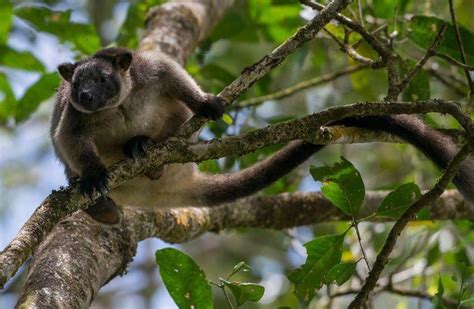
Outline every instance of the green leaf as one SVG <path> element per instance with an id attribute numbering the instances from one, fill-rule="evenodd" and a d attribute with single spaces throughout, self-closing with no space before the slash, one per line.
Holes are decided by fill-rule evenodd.
<path id="1" fill-rule="evenodd" d="M 341 156 L 341 161 L 329 166 L 317 167 L 311 166 L 310 171 L 314 179 L 323 183 L 322 189 L 321 189 L 325 196 L 327 198 L 337 207 L 347 214 L 355 217 L 357 216 L 365 196 L 365 191 L 364 184 L 359 172 L 357 170 L 349 161 L 342 157 Z"/>
<path id="2" fill-rule="evenodd" d="M 0 44 L 4 44 L 7 42 L 9 33 L 11 27 L 13 14 L 13 6 L 8 2 L 10 1 L 3 1 L 1 2 L 0 3 Z M 1 51 L 0 54 L 1 56 Z"/>
<path id="3" fill-rule="evenodd" d="M 438 282 L 438 291 L 433 298 L 432 302 L 434 306 L 435 309 L 444 309 L 445 307 L 443 301 L 444 287 L 442 282 L 441 277 L 439 277 Z"/>
<path id="4" fill-rule="evenodd" d="M 443 40 L 438 48 L 438 52 L 448 55 L 459 61 L 461 61 L 459 50 L 457 46 L 455 31 L 452 25 L 436 17 L 422 16 L 418 15 L 413 17 L 408 24 L 409 25 L 408 38 L 421 48 L 426 50 L 432 43 L 440 27 L 445 22 L 447 26 Z M 459 24 L 460 33 L 467 59 L 468 65 L 474 65 L 474 33 Z"/>
<path id="5" fill-rule="evenodd" d="M 233 119 L 231 117 L 228 113 L 225 113 L 222 117 L 221 119 L 228 125 L 231 125 L 233 123 Z"/>
<path id="6" fill-rule="evenodd" d="M 326 284 L 330 284 L 334 282 L 335 282 L 340 286 L 350 279 L 354 273 L 356 268 L 357 262 L 349 262 L 345 263 L 341 263 L 334 266 L 330 269 L 326 277 Z"/>
<path id="7" fill-rule="evenodd" d="M 60 81 L 58 74 L 55 72 L 51 72 L 53 73 L 43 74 L 38 81 L 28 88 L 23 96 L 18 102 L 15 114 L 15 120 L 20 121 L 27 119 L 29 115 L 35 111 L 41 103 L 52 96 L 55 92 L 55 90 L 58 85 Z"/>
<path id="8" fill-rule="evenodd" d="M 211 288 L 204 273 L 200 268 L 190 257 L 178 250 L 173 248 L 164 248 L 155 252 L 156 262 L 159 267 L 161 277 L 168 291 L 175 302 L 181 308 L 193 308 L 197 309 L 206 308 L 213 308 Z"/>
<path id="9" fill-rule="evenodd" d="M 9 117 L 13 115 L 17 102 L 8 80 L 5 74 L 0 72 L 0 123 L 5 123 Z"/>
<path id="10" fill-rule="evenodd" d="M 48 9 L 48 8 L 36 6 L 24 6 L 14 10 L 15 15 L 23 19 L 38 31 L 47 32 L 57 36 L 61 42 L 69 42 L 73 43 L 75 48 L 81 52 L 87 54 L 91 54 L 101 48 L 100 40 L 94 28 L 91 24 L 83 24 L 70 22 L 71 10 L 63 11 L 53 11 Z"/>
<path id="11" fill-rule="evenodd" d="M 429 74 L 423 69 L 421 69 L 403 91 L 402 96 L 403 100 L 408 101 L 413 101 L 426 100 L 430 98 L 430 91 Z M 401 62 L 400 73 L 404 76 L 410 72 L 416 65 L 415 61 L 410 60 L 406 60 L 408 61 Z"/>
<path id="12" fill-rule="evenodd" d="M 220 279 L 230 290 L 234 296 L 235 299 L 238 306 L 242 305 L 248 301 L 256 302 L 260 300 L 263 295 L 265 290 L 263 286 L 257 284 L 251 283 L 246 283 L 230 282 L 226 280 Z"/>
<path id="13" fill-rule="evenodd" d="M 378 208 L 376 214 L 383 217 L 387 217 L 396 219 L 417 199 L 422 195 L 419 188 L 416 184 L 412 183 L 408 183 L 400 186 L 396 189 L 388 194 Z"/>
<path id="14" fill-rule="evenodd" d="M 25 51 L 17 51 L 5 45 L 0 45 L 0 65 L 7 66 L 11 68 L 19 69 L 31 71 L 35 71 L 44 72 L 45 70 L 43 65 L 34 55 L 29 52 Z"/>
<path id="15" fill-rule="evenodd" d="M 343 242 L 345 234 L 339 235 L 329 235 L 316 238 L 304 245 L 306 248 L 308 256 L 304 265 L 288 274 L 288 279 L 295 284 L 295 289 L 294 293 L 305 303 L 309 303 L 314 296 L 316 290 L 321 288 L 324 282 L 324 279 L 328 271 L 335 265 L 339 263 L 342 255 Z"/>

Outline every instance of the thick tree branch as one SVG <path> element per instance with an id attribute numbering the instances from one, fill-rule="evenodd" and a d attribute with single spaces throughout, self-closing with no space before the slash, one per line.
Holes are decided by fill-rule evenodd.
<path id="1" fill-rule="evenodd" d="M 210 33 L 215 25 L 219 21 L 234 2 L 233 0 L 174 0 L 153 8 L 148 12 L 146 20 L 146 32 L 140 40 L 139 50 L 143 51 L 148 50 L 165 53 L 172 57 L 176 61 L 183 65 L 198 43 Z"/>
<path id="2" fill-rule="evenodd" d="M 285 193 L 269 197 L 258 196 L 246 198 L 217 207 L 209 208 L 193 208 L 166 210 L 145 210 L 127 209 L 129 217 L 140 216 L 136 230 L 139 238 L 143 239 L 151 237 L 157 237 L 171 243 L 180 243 L 194 238 L 207 231 L 217 231 L 229 228 L 247 227 L 270 228 L 279 230 L 285 228 L 331 221 L 350 221 L 351 217 L 345 214 L 333 205 L 320 193 Z M 441 198 L 431 203 L 428 209 L 433 220 L 459 219 L 469 219 L 474 217 L 474 211 L 465 204 L 462 197 L 457 190 L 448 190 L 442 194 Z M 373 213 L 390 191 L 368 191 L 366 195 L 360 216 L 367 216 Z M 375 223 L 387 220 L 382 218 L 371 218 Z M 180 218 L 188 219 L 180 221 Z"/>
<path id="3" fill-rule="evenodd" d="M 316 223 L 351 219 L 318 193 L 285 193 L 276 196 L 268 197 L 252 197 L 239 200 L 235 202 L 212 208 L 191 208 L 146 210 L 124 209 L 123 219 L 117 226 L 101 225 L 82 212 L 77 212 L 57 226 L 41 244 L 34 255 L 25 287 L 21 296 L 20 304 L 52 305 L 59 307 L 87 307 L 103 284 L 124 271 L 134 253 L 138 241 L 151 237 L 158 237 L 168 242 L 177 243 L 185 242 L 209 231 L 217 232 L 227 228 L 252 227 L 280 229 Z M 474 218 L 474 213 L 463 202 L 462 198 L 455 189 L 443 193 L 442 197 L 429 207 L 433 219 L 449 219 Z M 362 212 L 366 214 L 372 213 L 381 202 L 388 192 L 367 192 Z"/>
<path id="4" fill-rule="evenodd" d="M 366 41 L 384 60 L 393 56 L 391 50 L 374 35 L 368 31 L 360 24 L 343 15 L 338 13 L 334 18 L 339 22 L 350 29 L 360 34 Z M 319 3 L 308 0 L 300 0 L 301 3 L 321 12 L 321 11 L 325 9 L 325 6 Z"/>
<path id="5" fill-rule="evenodd" d="M 229 105 L 257 81 L 264 76 L 274 68 L 280 64 L 291 54 L 297 49 L 307 42 L 315 38 L 319 31 L 333 18 L 349 4 L 353 0 L 334 0 L 307 24 L 299 29 L 296 33 L 255 64 L 247 67 L 242 71 L 241 75 L 230 84 L 224 88 L 220 95 Z M 204 118 L 195 116 L 182 127 L 176 135 L 180 137 L 188 137 L 202 127 L 206 121 Z"/>
<path id="6" fill-rule="evenodd" d="M 231 136 L 208 142 L 196 143 L 176 141 L 170 145 L 169 149 L 153 149 L 146 158 L 121 162 L 110 167 L 111 187 L 115 188 L 130 179 L 144 172 L 154 170 L 165 164 L 174 163 L 198 162 L 232 155 L 242 155 L 264 147 L 302 139 L 315 143 L 322 144 L 345 140 L 337 128 L 328 132 L 319 128 L 330 122 L 344 118 L 356 116 L 384 115 L 393 114 L 409 114 L 435 112 L 451 114 L 469 133 L 472 132 L 470 118 L 463 114 L 458 105 L 452 102 L 446 102 L 434 100 L 409 103 L 402 102 L 386 103 L 360 103 L 344 106 L 333 107 L 308 116 L 245 133 L 239 136 Z M 33 214 L 14 239 L 0 254 L 0 284 L 4 284 L 18 269 L 39 243 L 60 220 L 78 209 L 88 207 L 90 203 L 77 193 L 76 189 L 69 187 L 52 193 Z"/>
<path id="7" fill-rule="evenodd" d="M 150 50 L 159 51 L 169 54 L 179 62 L 183 63 L 201 39 L 205 37 L 222 17 L 228 8 L 233 4 L 233 0 L 174 0 L 152 9 L 148 15 L 145 35 L 140 41 L 140 50 Z M 52 192 L 35 211 L 13 240 L 0 254 L 0 287 L 3 288 L 4 284 L 12 277 L 36 247 L 60 220 L 77 210 L 80 206 L 87 207 L 87 201 L 79 195 L 74 188 L 68 187 Z"/>
<path id="8" fill-rule="evenodd" d="M 226 228 L 246 226 L 253 227 L 282 228 L 344 218 L 338 211 L 319 195 L 289 194 L 269 198 L 255 197 L 213 208 L 188 208 L 164 210 L 124 210 L 120 224 L 104 226 L 92 220 L 81 211 L 73 212 L 89 205 L 74 188 L 68 187 L 50 195 L 35 212 L 8 247 L 0 255 L 0 286 L 12 277 L 30 254 L 35 250 L 28 277 L 18 305 L 38 307 L 55 305 L 59 307 L 84 307 L 89 305 L 103 284 L 124 271 L 134 255 L 138 241 L 148 237 L 159 237 L 171 242 L 182 242 L 193 238 L 207 231 L 218 231 Z M 357 104 L 329 109 L 303 118 L 246 133 L 240 136 L 200 143 L 191 143 L 173 139 L 165 143 L 166 148 L 154 148 L 147 158 L 119 163 L 111 167 L 111 186 L 116 187 L 135 176 L 166 164 L 180 162 L 195 162 L 251 152 L 263 147 L 301 139 L 322 144 L 343 142 L 349 132 L 349 139 L 361 141 L 368 136 L 363 130 L 351 128 L 321 128 L 329 122 L 353 116 L 426 113 L 431 112 L 447 113 L 455 117 L 471 137 L 473 133 L 471 121 L 455 103 L 432 100 L 422 102 L 375 104 Z M 140 44 L 140 50 L 156 50 L 169 54 L 183 64 L 193 49 L 209 32 L 233 1 L 229 0 L 176 0 L 150 11 L 147 21 L 147 31 Z M 395 59 L 390 49 L 362 27 L 337 13 L 349 4 L 350 0 L 335 0 L 326 7 L 322 7 L 318 15 L 272 52 L 254 65 L 250 66 L 231 84 L 222 91 L 221 95 L 229 104 L 303 44 L 314 37 L 322 27 L 334 17 L 361 34 L 388 64 L 389 70 L 394 67 Z M 204 123 L 203 119 L 194 118 L 179 131 L 178 137 L 188 136 Z M 472 219 L 472 214 L 461 204 L 462 215 Z M 398 84 L 398 74 L 389 74 L 390 85 L 392 76 Z M 369 194 L 367 198 L 368 203 L 377 199 Z M 412 220 L 411 216 L 401 218 L 397 223 L 404 220 Z M 383 138 L 397 140 L 387 135 L 379 135 Z M 450 174 L 449 169 L 442 179 L 446 180 Z M 447 216 L 457 218 L 458 211 Z M 442 186 L 433 194 L 440 195 Z M 459 196 L 454 201 L 462 201 Z M 435 198 L 425 198 L 431 202 Z"/>

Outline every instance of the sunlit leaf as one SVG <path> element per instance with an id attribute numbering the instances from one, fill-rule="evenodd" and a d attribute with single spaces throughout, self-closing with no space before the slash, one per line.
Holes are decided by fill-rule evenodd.
<path id="1" fill-rule="evenodd" d="M 307 243 L 305 245 L 308 255 L 305 264 L 293 271 L 288 275 L 288 279 L 295 284 L 295 289 L 294 293 L 305 303 L 309 303 L 314 296 L 316 290 L 321 288 L 324 282 L 324 279 L 327 273 L 332 267 L 341 261 L 343 242 L 345 234 L 339 235 L 331 235 L 318 237 Z"/>
<path id="2" fill-rule="evenodd" d="M 376 214 L 380 216 L 392 218 L 396 219 L 417 199 L 421 196 L 421 192 L 419 188 L 416 184 L 412 183 L 408 183 L 400 186 L 396 189 L 388 194 L 377 209 Z"/>
<path id="3" fill-rule="evenodd" d="M 174 248 L 164 248 L 166 249 L 157 250 L 155 254 L 156 259 L 163 282 L 174 301 L 181 308 L 213 308 L 211 288 L 202 269 L 187 255 Z"/>
<path id="4" fill-rule="evenodd" d="M 5 44 L 7 41 L 9 33 L 11 26 L 13 15 L 13 8 L 12 4 L 7 1 L 3 1 L 1 2 L 0 3 L 0 44 Z M 0 50 L 0 54 L 1 56 L 1 52 Z"/>
<path id="5" fill-rule="evenodd" d="M 221 119 L 227 124 L 230 125 L 233 123 L 233 119 L 232 118 L 229 114 L 225 113 L 222 117 Z"/>
<path id="6" fill-rule="evenodd" d="M 16 100 L 13 92 L 11 88 L 8 80 L 5 74 L 0 72 L 0 123 L 4 123 L 11 116 L 14 111 L 16 104 Z"/>
<path id="7" fill-rule="evenodd" d="M 314 179 L 322 182 L 323 185 L 321 189 L 325 197 L 329 199 L 333 204 L 347 214 L 353 216 L 357 216 L 365 196 L 365 189 L 364 184 L 359 172 L 357 170 L 349 161 L 342 157 L 341 156 L 341 161 L 337 162 L 330 166 L 317 167 L 311 166 L 310 172 Z"/>

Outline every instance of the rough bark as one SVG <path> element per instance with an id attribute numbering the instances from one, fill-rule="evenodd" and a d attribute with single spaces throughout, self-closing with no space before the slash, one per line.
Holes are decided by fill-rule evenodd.
<path id="1" fill-rule="evenodd" d="M 138 241 L 152 237 L 157 237 L 171 243 L 185 242 L 209 231 L 217 232 L 226 228 L 254 227 L 280 229 L 316 223 L 351 219 L 318 193 L 286 193 L 269 197 L 252 197 L 243 199 L 214 208 L 187 208 L 150 210 L 124 209 L 122 221 L 114 226 L 99 224 L 80 210 L 56 226 L 46 239 L 38 248 L 33 257 L 29 272 L 19 304 L 32 308 L 58 307 L 81 308 L 88 306 L 102 285 L 123 272 L 134 255 Z M 466 218 L 474 220 L 474 212 L 464 203 L 462 198 L 456 190 L 450 190 L 443 193 L 441 198 L 429 206 L 432 218 L 437 220 Z M 361 216 L 372 213 L 387 194 L 387 191 L 367 192 Z"/>
<path id="2" fill-rule="evenodd" d="M 146 20 L 146 32 L 140 41 L 139 50 L 151 50 L 166 53 L 183 65 L 188 57 L 201 40 L 207 36 L 216 24 L 233 4 L 235 0 L 174 0 L 153 8 L 148 12 Z"/>
<path id="3" fill-rule="evenodd" d="M 0 285 L 3 286 L 8 279 L 12 277 L 21 265 L 45 236 L 50 232 L 57 222 L 77 209 L 87 207 L 89 203 L 78 194 L 77 187 L 67 187 L 51 194 L 39 207 L 25 224 L 11 243 L 0 254 Z M 119 186 L 124 182 L 144 172 L 149 168 L 154 169 L 165 163 L 171 163 L 173 159 L 164 149 L 170 149 L 177 145 L 173 143 L 155 146 L 155 152 L 149 157 L 153 160 L 137 161 L 128 160 L 110 167 L 111 180 L 109 185 L 113 188 Z M 263 64 L 275 66 L 275 62 L 267 59 L 278 59 L 279 63 L 293 50 L 299 46 L 295 39 L 307 40 L 316 33 L 307 27 L 301 27 L 296 34 L 276 49 L 270 58 L 266 57 L 255 66 L 255 75 L 249 70 L 235 81 L 248 80 L 244 83 L 234 82 L 232 87 L 234 95 L 244 92 L 250 85 L 249 78 L 254 81 L 263 76 L 262 71 L 266 70 Z M 229 2 L 206 1 L 175 1 L 165 9 L 168 15 L 177 17 L 176 21 L 170 20 L 165 26 L 159 23 L 152 27 L 165 27 L 169 24 L 179 28 L 183 22 L 179 21 L 190 13 L 197 14 L 207 14 L 207 8 L 210 12 L 221 5 L 229 6 Z M 161 40 L 168 42 L 165 47 L 173 43 L 188 46 L 179 40 L 186 37 L 190 46 L 197 44 L 203 32 L 184 26 L 182 38 L 180 32 L 164 28 Z M 334 15 L 336 7 L 342 8 L 341 4 L 347 5 L 349 1 L 337 0 L 324 12 L 318 15 L 310 23 L 315 27 L 321 27 L 321 20 L 329 21 L 330 15 Z M 203 16 L 201 16 L 195 18 L 196 24 L 210 30 L 211 26 L 206 26 Z M 148 33 L 145 38 L 153 36 L 149 22 Z M 206 10 L 199 10 L 194 6 L 198 5 L 205 6 Z M 157 44 L 156 49 L 161 50 L 161 46 Z M 222 9 L 215 12 L 222 12 L 226 10 Z M 175 48 L 181 48 L 177 44 Z M 21 258 L 16 259 L 17 255 Z"/>
<path id="4" fill-rule="evenodd" d="M 25 285 L 17 306 L 32 308 L 55 307 L 81 308 L 89 305 L 103 284 L 124 271 L 134 255 L 138 241 L 150 237 L 159 237 L 170 242 L 182 242 L 193 238 L 207 231 L 218 231 L 225 228 L 238 227 L 264 227 L 277 229 L 332 220 L 348 219 L 318 194 L 286 194 L 270 198 L 254 197 L 213 208 L 187 208 L 155 211 L 125 210 L 120 223 L 113 226 L 105 226 L 89 219 L 82 211 L 76 212 L 56 225 L 58 220 L 80 207 L 84 202 L 72 187 L 49 196 L 32 217 L 33 223 L 20 231 L 20 236 L 0 255 L 0 262 L 6 261 L 10 263 L 0 274 L 0 281 L 7 280 L 51 229 L 50 233 L 35 251 Z M 394 103 L 373 105 L 370 109 L 362 108 L 362 104 L 336 108 L 268 128 L 251 132 L 238 137 L 230 137 L 208 143 L 192 144 L 179 142 L 171 145 L 171 151 L 155 149 L 147 159 L 117 165 L 112 168 L 113 180 L 111 185 L 116 186 L 147 169 L 173 162 L 201 161 L 222 156 L 247 152 L 266 146 L 301 138 L 311 141 L 339 142 L 346 136 L 335 128 L 319 131 L 316 137 L 314 132 L 329 121 L 349 116 L 429 112 L 433 111 L 452 114 L 472 136 L 473 128 L 469 120 L 453 102 L 428 101 L 408 104 Z M 140 50 L 157 50 L 169 54 L 182 64 L 201 39 L 205 37 L 232 4 L 232 0 L 176 0 L 151 10 L 148 16 L 146 32 L 140 43 Z M 333 16 L 351 1 L 345 0 L 335 0 L 320 12 L 316 18 L 255 65 L 247 68 L 237 80 L 224 90 L 223 97 L 230 102 L 283 60 L 304 42 L 310 40 Z M 456 193 L 447 192 L 441 201 L 460 207 L 461 211 L 441 211 L 437 205 L 432 207 L 433 218 L 455 218 L 459 215 L 469 218 L 474 217 Z M 371 193 L 367 195 L 368 206 L 378 205 L 383 193 Z M 196 120 L 184 127 L 184 136 L 198 128 L 203 121 Z M 397 140 L 387 134 L 383 138 Z M 20 260 L 10 260 L 15 256 L 20 256 Z"/>
<path id="5" fill-rule="evenodd" d="M 240 155 L 254 151 L 263 147 L 292 141 L 298 139 L 305 139 L 317 144 L 368 142 L 372 141 L 399 142 L 398 138 L 388 135 L 355 128 L 331 127 L 320 128 L 325 123 L 346 117 L 358 115 L 365 115 L 409 113 L 421 113 L 432 111 L 451 114 L 469 129 L 465 122 L 469 120 L 459 112 L 459 107 L 452 102 L 426 101 L 422 101 L 411 104 L 401 103 L 372 104 L 370 109 L 363 103 L 331 108 L 309 116 L 246 133 L 239 136 L 227 137 L 209 142 L 204 142 L 195 144 L 184 142 L 175 144 L 169 149 L 156 149 L 151 151 L 147 158 L 121 163 L 111 168 L 112 182 L 113 188 L 137 174 L 139 170 L 153 170 L 164 164 L 169 163 L 199 162 L 204 160 L 215 159 L 230 155 Z M 82 198 L 71 188 L 65 188 L 51 194 L 33 214 L 14 239 L 0 254 L 0 283 L 4 284 L 12 276 L 41 241 L 63 217 L 84 206 Z"/>
<path id="6" fill-rule="evenodd" d="M 110 259 L 97 257 L 97 254 L 106 254 L 124 243 L 116 233 L 107 233 L 108 227 L 103 229 L 94 227 L 95 223 L 84 222 L 81 213 L 76 213 L 55 227 L 46 240 L 35 253 L 26 284 L 18 305 L 27 305 L 31 307 L 40 307 L 53 302 L 56 306 L 75 307 L 80 307 L 88 305 L 99 288 L 110 276 L 101 272 L 101 276 L 96 272 L 82 272 L 86 267 L 89 271 L 94 268 L 81 261 L 71 259 L 74 253 L 82 252 L 76 246 L 89 245 L 94 246 L 83 248 L 91 257 L 85 261 L 92 263 L 94 261 L 107 261 L 108 266 L 114 265 Z M 141 41 L 140 50 L 156 49 L 169 54 L 183 64 L 186 58 L 202 37 L 206 35 L 230 5 L 233 1 L 214 1 L 210 0 L 190 1 L 181 1 L 177 0 L 161 6 L 151 11 L 147 20 L 147 32 Z M 312 21 L 313 27 L 304 27 L 303 31 L 299 31 L 286 45 L 294 49 L 313 37 L 336 13 L 348 4 L 349 0 L 335 0 L 328 8 Z M 282 53 L 278 52 L 265 58 L 268 63 L 262 63 L 254 69 L 259 69 L 260 77 L 264 75 L 263 70 L 268 71 L 282 61 L 291 51 L 281 48 Z M 72 192 L 63 192 L 75 208 L 80 201 L 77 195 Z M 128 236 L 125 241 L 128 251 L 134 251 L 137 243 Z M 83 277 L 80 284 L 76 285 L 71 281 L 78 273 L 90 275 Z M 47 232 L 40 229 L 39 235 L 32 241 L 38 243 Z M 130 259 L 132 255 L 124 254 L 121 261 L 124 266 Z M 105 251 L 100 250 L 92 254 L 91 249 L 98 243 Z M 16 265 L 7 270 L 8 274 L 1 274 L 5 278 L 13 272 Z M 59 211 L 58 216 L 64 216 L 68 211 Z M 20 242 L 13 243 L 21 248 L 26 246 Z M 122 235 L 131 235 L 127 228 Z M 99 235 L 104 237 L 101 242 L 96 240 Z M 24 250 L 21 254 L 29 254 L 29 250 Z M 47 272 L 42 271 L 46 264 L 48 268 Z M 15 248 L 10 248 L 10 253 L 15 253 Z M 46 289 L 41 287 L 48 282 Z M 103 266 L 104 270 L 112 268 Z M 80 235 L 79 239 L 75 239 L 76 235 Z M 67 232 L 62 228 L 68 228 Z M 115 268 L 114 273 L 119 270 Z"/>

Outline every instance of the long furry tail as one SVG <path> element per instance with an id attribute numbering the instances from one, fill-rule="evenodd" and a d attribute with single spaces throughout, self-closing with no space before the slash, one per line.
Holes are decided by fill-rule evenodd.
<path id="1" fill-rule="evenodd" d="M 383 131 L 398 136 L 414 146 L 421 151 L 441 169 L 445 169 L 460 149 L 452 139 L 426 124 L 416 116 L 406 115 L 397 115 L 395 116 L 374 116 L 344 119 L 338 122 L 340 124 L 374 130 Z M 474 161 L 468 158 L 462 164 L 457 174 L 452 180 L 468 204 L 474 207 Z"/>
<path id="2" fill-rule="evenodd" d="M 302 163 L 325 146 L 311 144 L 300 141 L 296 141 L 288 145 L 272 156 L 244 170 L 234 173 L 222 175 L 202 175 L 199 179 L 197 187 L 193 190 L 199 200 L 206 205 L 213 205 L 250 195 L 268 186 Z M 398 136 L 416 147 L 435 163 L 439 168 L 444 169 L 456 154 L 459 148 L 449 137 L 430 127 L 415 116 L 405 115 L 395 116 L 372 116 L 356 118 L 349 118 L 338 121 L 333 124 L 350 126 L 385 132 Z M 453 181 L 468 203 L 474 207 L 474 163 L 472 159 L 465 160 Z"/>

